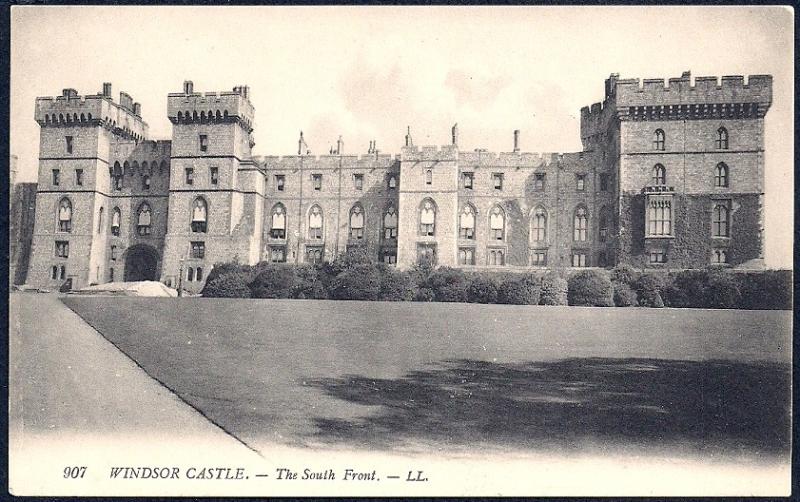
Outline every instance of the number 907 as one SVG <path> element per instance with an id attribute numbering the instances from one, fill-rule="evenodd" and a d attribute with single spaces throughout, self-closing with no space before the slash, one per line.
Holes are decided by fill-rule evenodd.
<path id="1" fill-rule="evenodd" d="M 64 467 L 64 479 L 72 479 L 83 478 L 86 472 L 87 467 L 83 466 L 81 467 L 76 466 L 72 467 Z"/>

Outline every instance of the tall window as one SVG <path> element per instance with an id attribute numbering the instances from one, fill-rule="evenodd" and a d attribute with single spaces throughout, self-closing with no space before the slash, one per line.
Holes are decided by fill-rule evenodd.
<path id="1" fill-rule="evenodd" d="M 275 175 L 276 190 L 279 191 L 284 191 L 285 189 L 285 175 Z"/>
<path id="2" fill-rule="evenodd" d="M 533 242 L 545 242 L 547 239 L 547 213 L 543 207 L 539 206 L 535 208 L 532 219 L 531 235 Z"/>
<path id="3" fill-rule="evenodd" d="M 715 169 L 715 187 L 728 187 L 729 185 L 728 166 L 724 163 L 718 163 Z"/>
<path id="4" fill-rule="evenodd" d="M 82 186 L 83 184 L 84 174 L 84 170 L 82 169 L 76 169 L 75 174 L 76 185 L 78 186 Z"/>
<path id="5" fill-rule="evenodd" d="M 539 191 L 544 191 L 545 187 L 545 173 L 537 173 L 535 174 L 534 175 L 534 190 Z"/>
<path id="6" fill-rule="evenodd" d="M 729 147 L 728 136 L 728 132 L 724 127 L 720 127 L 717 131 L 716 148 L 719 149 L 723 149 L 727 150 Z"/>
<path id="7" fill-rule="evenodd" d="M 286 212 L 284 206 L 281 204 L 277 204 L 272 208 L 270 236 L 276 239 L 286 239 Z"/>
<path id="8" fill-rule="evenodd" d="M 115 207 L 112 212 L 111 230 L 112 236 L 120 236 L 120 230 L 121 210 L 117 207 Z"/>
<path id="9" fill-rule="evenodd" d="M 502 173 L 493 173 L 492 176 L 494 190 L 502 190 L 503 188 L 503 183 L 504 177 Z"/>
<path id="10" fill-rule="evenodd" d="M 322 174 L 313 174 L 312 177 L 312 185 L 314 190 L 317 191 L 321 191 L 322 187 Z"/>
<path id="11" fill-rule="evenodd" d="M 653 168 L 652 175 L 652 179 L 653 185 L 666 185 L 666 172 L 665 167 L 661 164 L 656 164 Z"/>
<path id="12" fill-rule="evenodd" d="M 192 209 L 191 231 L 197 233 L 203 233 L 207 232 L 207 218 L 208 214 L 206 201 L 202 197 L 198 197 L 194 201 Z"/>
<path id="13" fill-rule="evenodd" d="M 651 197 L 648 207 L 648 235 L 653 236 L 667 236 L 672 235 L 672 223 L 671 200 L 668 198 L 661 198 Z"/>
<path id="14" fill-rule="evenodd" d="M 60 170 L 58 169 L 53 169 L 52 172 L 52 185 L 56 186 L 60 185 Z"/>
<path id="15" fill-rule="evenodd" d="M 115 162 L 114 167 L 113 165 L 112 173 L 113 189 L 118 191 L 123 189 L 124 172 L 122 168 L 118 162 Z"/>
<path id="16" fill-rule="evenodd" d="M 459 218 L 459 238 L 466 239 L 475 240 L 475 209 L 470 204 L 466 204 L 461 211 Z"/>
<path id="17" fill-rule="evenodd" d="M 69 241 L 55 241 L 55 253 L 56 257 L 63 258 L 68 258 L 69 254 Z"/>
<path id="18" fill-rule="evenodd" d="M 654 133 L 654 137 L 653 144 L 654 150 L 658 150 L 661 151 L 665 150 L 665 132 L 661 129 L 657 129 Z"/>
<path id="19" fill-rule="evenodd" d="M 384 231 L 384 238 L 389 239 L 393 239 L 397 238 L 398 216 L 394 207 L 395 206 L 389 206 L 385 214 L 383 219 Z"/>
<path id="20" fill-rule="evenodd" d="M 151 176 L 148 174 L 143 174 L 142 179 L 142 190 L 149 190 L 151 187 Z"/>
<path id="21" fill-rule="evenodd" d="M 365 222 L 363 209 L 360 205 L 356 205 L 351 209 L 349 223 L 349 237 L 352 239 L 363 239 Z"/>
<path id="22" fill-rule="evenodd" d="M 573 237 L 575 241 L 586 241 L 588 236 L 588 217 L 586 208 L 584 206 L 580 206 L 575 210 L 574 217 L 574 222 L 573 227 L 574 233 Z"/>
<path id="23" fill-rule="evenodd" d="M 572 252 L 572 267 L 587 267 L 587 256 L 585 252 Z"/>
<path id="24" fill-rule="evenodd" d="M 65 137 L 66 143 L 66 150 L 68 154 L 72 154 L 73 152 L 73 136 L 67 136 Z"/>
<path id="25" fill-rule="evenodd" d="M 609 231 L 610 211 L 607 206 L 603 206 L 599 212 L 599 242 L 606 242 Z"/>
<path id="26" fill-rule="evenodd" d="M 188 185 L 193 185 L 194 172 L 194 168 L 185 168 L 185 183 Z"/>
<path id="27" fill-rule="evenodd" d="M 505 254 L 504 250 L 500 249 L 489 249 L 487 255 L 487 265 L 494 266 L 499 266 L 505 264 Z"/>
<path id="28" fill-rule="evenodd" d="M 463 172 L 462 175 L 463 188 L 465 189 L 469 189 L 469 190 L 473 189 L 473 173 L 471 172 Z"/>
<path id="29" fill-rule="evenodd" d="M 600 191 L 605 192 L 609 191 L 609 174 L 607 173 L 600 173 L 599 178 L 600 176 Z"/>
<path id="30" fill-rule="evenodd" d="M 579 191 L 584 191 L 585 189 L 585 183 L 586 175 L 584 174 L 577 174 L 576 177 L 576 190 Z"/>
<path id="31" fill-rule="evenodd" d="M 729 209 L 727 203 L 721 202 L 714 205 L 713 212 L 712 229 L 714 237 L 729 237 L 730 235 Z"/>
<path id="32" fill-rule="evenodd" d="M 470 247 L 463 247 L 459 249 L 459 265 L 475 265 L 475 252 L 474 248 Z"/>
<path id="33" fill-rule="evenodd" d="M 309 238 L 313 240 L 323 240 L 323 230 L 324 220 L 322 211 L 319 206 L 316 205 L 311 208 L 309 215 Z"/>
<path id="34" fill-rule="evenodd" d="M 203 134 L 199 135 L 199 141 L 200 151 L 203 152 L 207 152 L 208 150 L 208 139 L 207 135 Z"/>
<path id="35" fill-rule="evenodd" d="M 422 204 L 420 211 L 420 234 L 423 236 L 431 236 L 435 235 L 436 208 L 434 204 L 430 199 L 426 199 Z"/>
<path id="36" fill-rule="evenodd" d="M 306 262 L 315 265 L 322 263 L 324 251 L 322 246 L 309 246 L 306 250 Z"/>
<path id="37" fill-rule="evenodd" d="M 138 211 L 137 220 L 137 231 L 140 236 L 145 236 L 151 234 L 151 208 L 147 202 L 143 202 L 140 206 Z"/>
<path id="38" fill-rule="evenodd" d="M 491 239 L 500 241 L 504 240 L 504 226 L 505 222 L 504 213 L 500 206 L 495 206 L 490 213 L 489 223 Z"/>
<path id="39" fill-rule="evenodd" d="M 388 179 L 388 188 L 391 189 L 395 189 L 397 185 L 397 180 L 395 176 L 394 175 L 390 175 Z"/>
<path id="40" fill-rule="evenodd" d="M 286 262 L 286 246 L 281 245 L 279 246 L 270 246 L 270 261 L 274 263 L 281 263 Z"/>
<path id="41" fill-rule="evenodd" d="M 210 181 L 211 185 L 217 185 L 219 180 L 219 171 L 218 167 L 210 167 Z"/>
<path id="42" fill-rule="evenodd" d="M 363 190 L 363 174 L 354 174 L 354 179 L 353 177 L 354 184 L 354 188 L 357 190 Z"/>
<path id="43" fill-rule="evenodd" d="M 70 200 L 66 198 L 62 198 L 59 204 L 58 215 L 58 227 L 59 231 L 64 232 L 71 232 L 72 227 L 71 223 L 72 215 L 72 206 Z"/>
<path id="44" fill-rule="evenodd" d="M 426 170 L 425 175 L 425 181 L 426 185 L 431 185 L 432 183 L 432 170 L 428 169 L 430 170 Z"/>

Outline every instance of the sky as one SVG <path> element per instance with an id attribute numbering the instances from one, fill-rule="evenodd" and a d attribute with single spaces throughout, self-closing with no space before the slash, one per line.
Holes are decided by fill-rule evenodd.
<path id="1" fill-rule="evenodd" d="M 171 126 L 166 116 L 166 94 L 181 91 L 183 80 L 193 80 L 195 91 L 221 91 L 248 84 L 255 111 L 256 155 L 295 155 L 300 130 L 313 154 L 325 154 L 341 134 L 346 154 L 366 153 L 371 139 L 383 153 L 399 153 L 408 125 L 415 144 L 448 144 L 452 124 L 458 123 L 460 148 L 511 151 L 514 129 L 520 129 L 522 151 L 561 152 L 580 151 L 579 108 L 602 100 L 604 80 L 613 72 L 624 78 L 671 78 L 691 69 L 693 76 L 773 74 L 773 104 L 766 118 L 766 265 L 791 268 L 793 224 L 793 161 L 794 55 L 793 11 L 785 7 L 175 7 L 12 6 L 11 13 L 11 153 L 18 156 L 19 181 L 35 181 L 38 161 L 38 126 L 33 120 L 35 97 L 60 95 L 63 88 L 76 88 L 79 94 L 97 94 L 105 81 L 112 82 L 115 101 L 123 90 L 140 103 L 152 139 L 169 139 Z"/>

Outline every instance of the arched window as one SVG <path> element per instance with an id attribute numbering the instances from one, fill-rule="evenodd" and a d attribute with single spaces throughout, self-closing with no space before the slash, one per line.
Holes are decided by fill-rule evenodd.
<path id="1" fill-rule="evenodd" d="M 146 162 L 142 162 L 142 190 L 149 190 L 151 186 L 151 181 L 152 167 Z"/>
<path id="2" fill-rule="evenodd" d="M 459 238 L 473 240 L 475 239 L 475 223 L 476 211 L 471 204 L 465 204 L 459 216 Z"/>
<path id="3" fill-rule="evenodd" d="M 229 115 L 227 110 L 224 110 L 223 113 L 223 118 L 227 120 Z"/>
<path id="4" fill-rule="evenodd" d="M 92 121 L 92 114 L 90 113 L 87 114 L 87 119 L 88 121 Z"/>
<path id="5" fill-rule="evenodd" d="M 121 211 L 117 206 L 113 210 L 112 215 L 111 228 L 111 232 L 113 236 L 120 236 L 120 229 Z"/>
<path id="6" fill-rule="evenodd" d="M 356 204 L 351 208 L 349 220 L 349 238 L 358 240 L 363 239 L 364 235 L 365 219 L 363 209 L 360 204 Z"/>
<path id="7" fill-rule="evenodd" d="M 497 240 L 501 241 L 504 240 L 505 222 L 505 217 L 504 212 L 500 206 L 495 206 L 491 211 L 489 218 L 490 238 L 493 240 Z"/>
<path id="8" fill-rule="evenodd" d="M 541 206 L 537 206 L 533 212 L 531 232 L 532 242 L 546 242 L 547 238 L 547 211 Z"/>
<path id="9" fill-rule="evenodd" d="M 220 111 L 221 110 L 216 110 L 216 119 L 221 121 L 222 115 Z"/>
<path id="10" fill-rule="evenodd" d="M 419 220 L 420 224 L 420 235 L 425 236 L 431 236 L 435 235 L 436 209 L 434 202 L 430 199 L 426 199 L 421 203 Z"/>
<path id="11" fill-rule="evenodd" d="M 195 233 L 203 233 L 207 232 L 207 224 L 208 214 L 207 203 L 203 197 L 197 197 L 194 201 L 192 207 L 191 231 Z"/>
<path id="12" fill-rule="evenodd" d="M 59 123 L 64 123 L 64 118 L 63 114 L 59 114 Z"/>
<path id="13" fill-rule="evenodd" d="M 606 206 L 602 206 L 599 212 L 599 242 L 606 242 L 609 233 L 610 217 L 610 209 Z"/>
<path id="14" fill-rule="evenodd" d="M 586 241 L 588 236 L 588 218 L 587 209 L 583 206 L 578 206 L 575 211 L 574 216 L 574 233 L 573 237 L 575 241 Z"/>
<path id="15" fill-rule="evenodd" d="M 489 249 L 487 257 L 488 265 L 496 266 L 505 264 L 504 255 L 504 251 L 501 249 Z"/>
<path id="16" fill-rule="evenodd" d="M 391 189 L 395 189 L 397 185 L 397 181 L 396 176 L 392 175 L 390 175 L 388 181 L 388 188 Z"/>
<path id="17" fill-rule="evenodd" d="M 143 202 L 139 207 L 137 215 L 137 231 L 140 236 L 145 236 L 151 234 L 151 208 L 147 202 Z"/>
<path id="18" fill-rule="evenodd" d="M 713 209 L 713 215 L 712 228 L 714 237 L 730 237 L 729 210 L 727 203 L 716 203 Z"/>
<path id="19" fill-rule="evenodd" d="M 665 167 L 661 164 L 656 164 L 653 169 L 652 181 L 654 185 L 666 185 L 666 172 Z"/>
<path id="20" fill-rule="evenodd" d="M 425 171 L 425 182 L 427 185 L 431 185 L 432 183 L 432 170 L 429 169 Z"/>
<path id="21" fill-rule="evenodd" d="M 665 134 L 662 129 L 658 129 L 654 132 L 654 136 L 653 145 L 655 150 L 659 150 L 661 151 L 665 150 Z"/>
<path id="22" fill-rule="evenodd" d="M 190 282 L 194 281 L 194 268 L 192 267 L 188 267 L 187 274 L 187 280 Z"/>
<path id="23" fill-rule="evenodd" d="M 100 206 L 99 210 L 98 219 L 98 224 L 97 231 L 98 235 L 102 231 L 104 222 L 104 208 Z"/>
<path id="24" fill-rule="evenodd" d="M 115 162 L 114 166 L 112 170 L 112 181 L 114 190 L 120 190 L 123 188 L 123 184 L 124 174 L 123 169 L 120 165 L 119 162 Z"/>
<path id="25" fill-rule="evenodd" d="M 86 120 L 85 114 L 81 113 L 80 117 L 80 121 L 83 122 L 87 121 Z"/>
<path id="26" fill-rule="evenodd" d="M 62 232 L 71 232 L 72 227 L 71 223 L 72 217 L 72 208 L 71 201 L 67 198 L 62 198 L 59 204 L 58 213 L 58 230 Z"/>
<path id="27" fill-rule="evenodd" d="M 724 163 L 718 163 L 715 169 L 715 187 L 729 187 L 729 173 L 728 166 Z"/>
<path id="28" fill-rule="evenodd" d="M 309 215 L 309 238 L 313 240 L 323 240 L 324 220 L 323 210 L 317 204 L 311 208 Z"/>
<path id="29" fill-rule="evenodd" d="M 727 150 L 729 147 L 728 136 L 728 132 L 724 127 L 720 127 L 717 131 L 716 148 L 719 149 L 723 149 Z"/>
<path id="30" fill-rule="evenodd" d="M 180 123 L 183 119 L 183 113 L 180 111 L 178 111 L 177 115 L 177 119 Z"/>
<path id="31" fill-rule="evenodd" d="M 203 268 L 201 267 L 197 267 L 196 270 L 196 280 L 198 281 L 202 281 L 203 277 Z"/>
<path id="32" fill-rule="evenodd" d="M 276 239 L 286 239 L 286 231 L 287 225 L 285 207 L 279 203 L 273 206 L 271 214 L 271 218 L 270 237 Z"/>
<path id="33" fill-rule="evenodd" d="M 387 209 L 385 213 L 383 218 L 384 234 L 385 239 L 397 239 L 398 216 L 394 206 L 390 205 Z"/>
<path id="34" fill-rule="evenodd" d="M 206 120 L 206 115 L 205 111 L 201 111 L 200 117 L 201 121 L 205 122 Z"/>

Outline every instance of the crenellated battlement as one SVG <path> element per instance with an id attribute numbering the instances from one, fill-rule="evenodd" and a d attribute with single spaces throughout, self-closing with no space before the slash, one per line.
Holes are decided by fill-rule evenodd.
<path id="1" fill-rule="evenodd" d="M 184 86 L 184 92 L 168 94 L 168 118 L 173 124 L 227 122 L 239 122 L 248 132 L 252 132 L 254 117 L 254 108 L 249 99 L 249 86 L 236 86 L 229 92 L 194 92 L 192 81 L 185 81 Z"/>
<path id="2" fill-rule="evenodd" d="M 90 126 L 102 126 L 116 134 L 129 139 L 140 141 L 147 138 L 148 124 L 141 119 L 141 105 L 125 92 L 121 92 L 119 102 L 114 102 L 111 96 L 111 83 L 104 83 L 102 92 L 95 95 L 80 96 L 75 89 L 64 89 L 61 96 L 49 97 L 40 97 L 36 98 L 35 119 L 41 127 Z"/>
<path id="3" fill-rule="evenodd" d="M 339 155 L 322 155 L 316 156 L 310 155 L 270 156 L 256 157 L 252 160 L 265 169 L 317 170 L 340 169 L 390 169 L 400 160 L 400 156 L 385 154 Z"/>
<path id="4" fill-rule="evenodd" d="M 402 147 L 400 156 L 400 160 L 405 161 L 457 161 L 459 153 L 457 145 L 442 145 L 441 147 L 433 145 L 421 146 L 410 145 Z"/>

